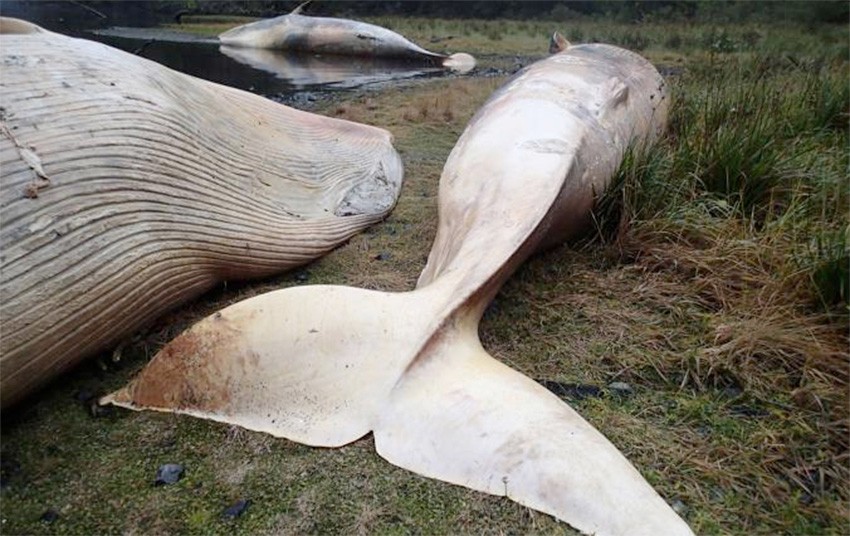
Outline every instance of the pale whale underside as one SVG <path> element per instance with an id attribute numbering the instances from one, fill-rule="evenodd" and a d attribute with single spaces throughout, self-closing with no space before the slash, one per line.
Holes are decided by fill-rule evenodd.
<path id="1" fill-rule="evenodd" d="M 585 533 L 603 535 L 692 535 L 688 527 L 612 444 L 557 396 L 489 355 L 478 340 L 478 325 L 485 308 L 511 273 L 533 252 L 577 235 L 587 226 L 595 195 L 604 191 L 630 145 L 643 145 L 654 140 L 665 126 L 668 103 L 664 81 L 646 60 L 628 51 L 605 45 L 578 45 L 528 67 L 495 93 L 470 122 L 449 157 L 440 180 L 438 232 L 415 291 L 392 293 L 337 286 L 310 286 L 274 291 L 237 303 L 205 319 L 164 347 L 132 383 L 102 400 L 126 407 L 180 413 L 237 425 L 311 445 L 340 446 L 373 432 L 377 452 L 390 462 L 420 474 L 511 499 L 565 521 Z"/>
<path id="2" fill-rule="evenodd" d="M 108 348 L 165 311 L 203 293 L 219 281 L 266 276 L 313 260 L 389 213 L 399 194 L 403 168 L 388 131 L 297 111 L 249 93 L 197 79 L 98 43 L 59 35 L 16 19 L 1 19 L 0 56 L 2 63 L 0 148 L 1 270 L 0 284 L 0 367 L 2 406 L 7 406 L 86 356 Z"/>

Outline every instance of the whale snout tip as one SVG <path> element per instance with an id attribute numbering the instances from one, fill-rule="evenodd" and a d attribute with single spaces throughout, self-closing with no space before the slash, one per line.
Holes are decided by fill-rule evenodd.
<path id="1" fill-rule="evenodd" d="M 476 65 L 476 60 L 472 55 L 465 53 L 456 53 L 447 57 L 443 62 L 443 66 L 455 72 L 462 74 L 470 72 Z"/>
<path id="2" fill-rule="evenodd" d="M 400 156 L 394 149 L 390 149 L 378 163 L 376 168 L 363 180 L 356 183 L 354 187 L 348 190 L 334 212 L 335 215 L 341 217 L 359 215 L 383 216 L 395 206 L 399 196 L 403 179 L 403 166 Z"/>

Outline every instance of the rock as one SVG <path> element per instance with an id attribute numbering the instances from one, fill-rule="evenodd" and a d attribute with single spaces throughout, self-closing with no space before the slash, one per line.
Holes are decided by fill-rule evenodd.
<path id="1" fill-rule="evenodd" d="M 185 468 L 179 464 L 164 464 L 158 468 L 155 481 L 155 485 L 169 485 L 178 482 L 181 478 Z"/>
<path id="2" fill-rule="evenodd" d="M 295 275 L 295 277 L 296 281 L 301 282 L 306 282 L 309 278 L 309 272 L 308 272 L 304 270 L 299 270 Z"/>
<path id="3" fill-rule="evenodd" d="M 721 394 L 725 397 L 730 399 L 734 399 L 738 398 L 742 396 L 744 392 L 742 388 L 738 386 L 727 386 L 722 389 Z"/>
<path id="4" fill-rule="evenodd" d="M 505 70 L 492 67 L 489 67 L 480 71 L 479 72 L 479 76 L 483 77 L 487 77 L 502 76 L 506 74 Z"/>
<path id="5" fill-rule="evenodd" d="M 110 415 L 113 411 L 113 406 L 108 406 L 100 405 L 99 400 L 100 397 L 95 397 L 88 401 L 87 405 L 87 409 L 90 416 L 94 418 L 99 418 Z"/>
<path id="6" fill-rule="evenodd" d="M 373 258 L 376 260 L 381 261 L 388 260 L 391 258 L 391 254 L 386 252 L 382 252 L 380 253 Z"/>
<path id="7" fill-rule="evenodd" d="M 91 417 L 96 418 L 105 416 L 111 413 L 111 407 L 104 406 L 100 406 L 98 402 L 99 396 L 86 389 L 80 389 L 75 392 L 74 397 L 82 406 Z"/>
<path id="8" fill-rule="evenodd" d="M 569 399 L 579 401 L 589 398 L 600 398 L 603 394 L 602 389 L 596 386 L 588 384 L 583 384 L 565 383 L 554 381 L 537 379 L 536 381 L 558 396 L 563 399 Z"/>
<path id="9" fill-rule="evenodd" d="M 688 508 L 682 500 L 678 499 L 674 499 L 670 504 L 671 507 L 678 515 L 683 516 L 687 512 Z"/>
<path id="10" fill-rule="evenodd" d="M 226 519 L 233 519 L 241 516 L 248 507 L 252 501 L 243 499 L 237 501 L 224 510 L 221 516 Z"/>
<path id="11" fill-rule="evenodd" d="M 40 518 L 40 521 L 47 523 L 52 523 L 60 517 L 58 512 L 54 508 L 50 508 L 43 513 Z"/>
<path id="12" fill-rule="evenodd" d="M 631 396 L 633 393 L 633 389 L 631 385 L 625 382 L 613 382 L 608 385 L 608 389 L 614 394 L 623 397 Z"/>

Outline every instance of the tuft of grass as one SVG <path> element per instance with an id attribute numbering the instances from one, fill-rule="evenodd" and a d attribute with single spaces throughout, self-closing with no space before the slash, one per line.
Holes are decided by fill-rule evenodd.
<path id="1" fill-rule="evenodd" d="M 825 230 L 815 235 L 800 261 L 802 271 L 807 273 L 822 305 L 827 310 L 831 310 L 842 305 L 846 307 L 850 300 L 850 244 L 848 238 L 850 227 L 833 231 Z"/>

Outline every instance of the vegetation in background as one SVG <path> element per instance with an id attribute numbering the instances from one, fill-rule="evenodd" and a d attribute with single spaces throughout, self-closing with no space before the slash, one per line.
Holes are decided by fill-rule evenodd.
<path id="1" fill-rule="evenodd" d="M 848 352 L 848 234 L 850 230 L 848 46 L 847 24 L 811 26 L 793 6 L 770 24 L 743 17 L 726 24 L 727 14 L 752 8 L 743 2 L 687 4 L 706 22 L 661 1 L 635 23 L 577 14 L 580 3 L 557 3 L 560 24 L 535 20 L 465 20 L 388 17 L 370 19 L 416 40 L 481 55 L 481 70 L 542 56 L 554 26 L 574 41 L 606 41 L 641 50 L 667 73 L 673 101 L 668 135 L 652 149 L 631 152 L 597 207 L 592 237 L 532 258 L 509 281 L 485 314 L 480 333 L 488 352 L 534 379 L 581 387 L 564 396 L 575 409 L 610 438 L 699 534 L 846 534 L 850 528 L 850 356 Z M 380 460 L 369 437 L 341 449 L 315 449 L 222 425 L 179 416 L 113 410 L 94 419 L 77 399 L 122 386 L 167 341 L 194 322 L 228 304 L 272 289 L 301 284 L 341 284 L 395 291 L 412 289 L 435 233 L 437 184 L 443 164 L 469 118 L 505 76 L 424 80 L 410 86 L 354 95 L 324 105 L 324 114 L 382 126 L 394 134 L 407 171 L 402 196 L 390 217 L 324 258 L 300 270 L 261 282 L 224 285 L 189 307 L 166 316 L 125 344 L 120 362 L 103 355 L 2 418 L 2 534 L 175 533 L 299 534 L 306 533 L 573 533 L 561 523 L 508 501 L 414 475 Z M 186 476 L 174 486 L 154 487 L 155 468 L 170 461 L 186 465 Z M 251 499 L 251 507 L 237 520 L 222 519 L 222 511 L 237 499 Z M 204 21 L 200 31 L 218 33 L 235 22 Z M 53 522 L 39 520 L 51 507 L 60 516 Z M 632 392 L 613 390 L 613 382 L 627 382 Z"/>

